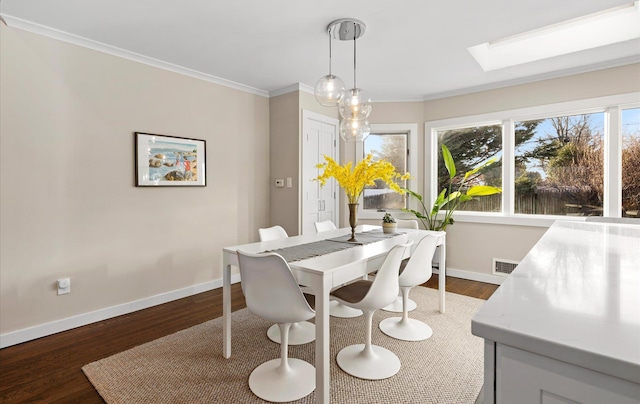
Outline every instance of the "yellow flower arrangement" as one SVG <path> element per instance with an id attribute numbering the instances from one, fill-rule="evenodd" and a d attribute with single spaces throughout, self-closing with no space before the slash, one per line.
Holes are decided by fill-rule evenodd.
<path id="1" fill-rule="evenodd" d="M 315 168 L 324 169 L 323 173 L 315 179 L 323 186 L 326 184 L 327 179 L 332 177 L 336 179 L 340 186 L 345 190 L 349 204 L 357 204 L 366 185 L 375 185 L 375 180 L 382 180 L 393 190 L 398 193 L 404 193 L 404 190 L 396 182 L 397 179 L 406 180 L 410 178 L 410 173 L 401 174 L 396 171 L 394 166 L 389 162 L 385 160 L 372 161 L 373 155 L 369 154 L 352 169 L 352 161 L 342 166 L 338 164 L 331 157 L 324 155 L 325 162 L 316 166 Z"/>

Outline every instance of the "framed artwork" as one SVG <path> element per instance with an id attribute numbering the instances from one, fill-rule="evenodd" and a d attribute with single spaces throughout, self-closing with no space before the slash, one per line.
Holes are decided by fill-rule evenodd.
<path id="1" fill-rule="evenodd" d="M 194 139 L 145 133 L 135 132 L 135 169 L 136 186 L 140 187 L 149 186 L 206 186 L 206 141 Z"/>

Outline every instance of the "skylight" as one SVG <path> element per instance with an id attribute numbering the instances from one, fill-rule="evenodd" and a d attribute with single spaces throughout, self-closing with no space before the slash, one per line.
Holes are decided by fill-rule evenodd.
<path id="1" fill-rule="evenodd" d="M 581 17 L 495 41 L 484 43 L 467 49 L 485 71 L 489 71 L 526 63 L 607 45 L 630 40 L 640 38 L 640 1 L 632 3 Z"/>

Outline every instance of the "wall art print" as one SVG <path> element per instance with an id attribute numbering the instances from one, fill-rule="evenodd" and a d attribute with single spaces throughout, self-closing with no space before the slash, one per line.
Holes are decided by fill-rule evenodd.
<path id="1" fill-rule="evenodd" d="M 140 187 L 147 186 L 206 186 L 206 142 L 202 140 L 154 134 L 135 132 L 135 148 L 136 186 Z"/>

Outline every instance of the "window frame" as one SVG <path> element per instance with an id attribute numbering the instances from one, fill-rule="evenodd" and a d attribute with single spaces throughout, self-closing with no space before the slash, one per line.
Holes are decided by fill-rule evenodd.
<path id="1" fill-rule="evenodd" d="M 407 181 L 407 188 L 418 193 L 417 185 L 418 181 L 416 176 L 418 172 L 418 123 L 390 123 L 388 124 L 371 124 L 371 133 L 375 134 L 379 133 L 390 134 L 407 134 L 407 145 L 409 152 L 407 159 L 408 172 L 412 174 L 412 178 Z M 363 209 L 364 204 L 360 203 L 358 209 L 358 217 L 364 219 L 377 219 L 381 220 L 385 213 L 390 213 L 397 218 L 410 218 L 411 215 L 398 209 L 389 209 L 381 212 Z M 355 148 L 356 164 L 364 158 L 364 142 L 357 142 Z M 410 208 L 416 209 L 412 202 L 410 202 Z"/>
<path id="2" fill-rule="evenodd" d="M 622 111 L 626 109 L 640 109 L 640 102 L 631 104 L 621 105 L 612 109 L 611 127 L 617 129 L 618 136 L 613 137 L 610 148 L 612 148 L 618 160 L 617 165 L 613 164 L 611 168 L 612 171 L 616 170 L 617 176 L 615 176 L 617 188 L 612 187 L 610 196 L 613 202 L 613 206 L 622 206 L 623 199 L 621 190 L 622 188 L 622 159 L 623 139 L 622 130 L 623 126 L 622 115 Z M 605 181 L 605 192 L 607 192 L 606 183 Z M 605 160 L 605 170 L 607 167 L 607 163 Z M 640 217 L 638 222 L 640 225 Z M 621 217 L 621 211 L 619 217 Z"/>
<path id="3" fill-rule="evenodd" d="M 514 191 L 515 169 L 514 163 L 515 145 L 514 122 L 553 117 L 583 114 L 598 112 L 604 113 L 604 193 L 603 216 L 616 218 L 621 216 L 620 206 L 622 202 L 621 187 L 621 147 L 622 143 L 621 116 L 623 109 L 640 107 L 640 92 L 630 93 L 522 108 L 425 122 L 424 127 L 424 159 L 430 163 L 425 163 L 424 184 L 426 206 L 431 206 L 437 195 L 437 131 L 493 124 L 503 126 L 502 201 L 502 212 L 479 212 L 457 211 L 453 215 L 457 222 L 485 223 L 547 227 L 557 220 L 584 221 L 585 217 L 523 214 L 514 214 Z"/>

